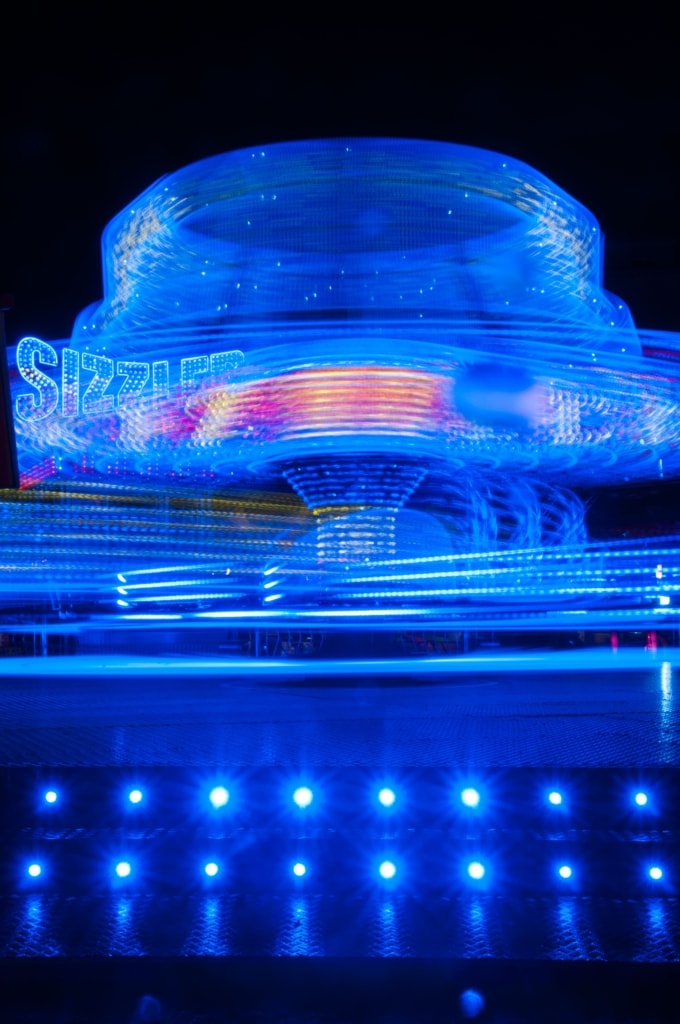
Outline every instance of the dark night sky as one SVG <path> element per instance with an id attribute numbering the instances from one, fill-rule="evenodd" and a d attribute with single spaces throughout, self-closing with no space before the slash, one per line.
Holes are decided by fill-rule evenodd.
<path id="1" fill-rule="evenodd" d="M 340 12 L 332 8 L 318 14 L 337 22 L 327 29 L 313 19 L 302 29 L 263 22 L 259 30 L 189 28 L 169 12 L 144 25 L 119 14 L 114 25 L 21 24 L 5 39 L 2 71 L 3 135 L 0 289 L 14 294 L 16 306 L 7 323 L 10 342 L 30 331 L 50 340 L 68 336 L 77 311 L 101 296 L 100 235 L 108 220 L 158 177 L 195 160 L 233 148 L 294 138 L 361 135 L 412 136 L 464 143 L 501 151 L 530 163 L 591 209 L 607 235 L 605 284 L 628 302 L 640 326 L 680 330 L 676 296 L 680 270 L 680 88 L 678 84 L 679 38 L 670 23 L 657 20 L 650 6 L 636 5 L 637 15 L 605 21 L 561 22 L 559 12 L 546 8 L 540 17 L 519 6 L 500 24 L 479 4 L 479 13 L 423 27 L 414 7 L 412 23 L 383 30 L 337 21 Z"/>

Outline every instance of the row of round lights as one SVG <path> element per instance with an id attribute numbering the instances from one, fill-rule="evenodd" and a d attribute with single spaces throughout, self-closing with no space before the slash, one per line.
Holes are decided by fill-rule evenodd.
<path id="1" fill-rule="evenodd" d="M 214 808 L 218 809 L 226 806 L 230 799 L 230 791 L 220 784 L 212 788 L 208 798 Z M 292 800 L 299 808 L 304 809 L 312 804 L 314 797 L 313 791 L 308 786 L 300 786 L 293 791 Z M 460 793 L 460 800 L 463 805 L 471 809 L 479 807 L 481 802 L 481 793 L 473 787 L 466 787 Z M 377 794 L 377 800 L 385 808 L 392 807 L 396 802 L 397 796 L 394 790 L 388 787 L 382 787 Z M 547 802 L 554 807 L 563 805 L 565 799 L 561 791 L 551 790 L 547 795 Z M 140 805 L 144 799 L 144 791 L 135 787 L 128 792 L 127 799 L 133 805 Z M 643 791 L 636 791 L 633 795 L 633 802 L 638 808 L 646 807 L 649 803 L 649 795 Z M 52 805 L 58 802 L 59 796 L 57 790 L 51 789 L 44 793 L 45 802 Z"/>
<path id="2" fill-rule="evenodd" d="M 314 797 L 313 791 L 308 786 L 300 786 L 293 791 L 292 798 L 293 802 L 301 809 L 308 807 L 312 804 Z M 225 807 L 230 799 L 229 790 L 220 785 L 212 788 L 209 794 L 209 801 L 215 809 Z M 396 802 L 396 793 L 391 789 L 386 787 L 381 789 L 377 795 L 378 802 L 385 807 L 390 807 Z M 144 792 L 138 788 L 132 788 L 127 795 L 128 801 L 135 806 L 142 803 L 144 799 Z M 58 803 L 59 795 L 55 789 L 49 789 L 44 794 L 45 802 L 52 805 Z"/>
<path id="3" fill-rule="evenodd" d="M 466 873 L 472 881 L 482 881 L 486 875 L 486 867 L 481 861 L 472 861 L 466 865 Z M 386 860 L 381 862 L 378 868 L 378 873 L 382 879 L 389 881 L 395 878 L 398 872 L 397 865 L 392 861 Z M 132 866 L 129 861 L 122 860 L 116 863 L 114 870 L 117 877 L 123 879 L 130 877 L 132 873 Z M 557 867 L 556 872 L 559 877 L 565 881 L 573 878 L 574 874 L 572 866 L 568 864 L 562 864 Z M 203 867 L 204 874 L 210 878 L 216 877 L 220 871 L 219 864 L 213 861 L 208 861 Z M 307 873 L 307 866 L 304 862 L 298 861 L 293 864 L 291 870 L 293 875 L 297 878 L 303 878 Z M 659 881 L 664 877 L 663 869 L 657 865 L 649 866 L 647 873 L 649 878 L 654 881 Z M 32 878 L 39 878 L 43 872 L 42 864 L 33 861 L 27 868 L 27 874 Z"/>
<path id="4" fill-rule="evenodd" d="M 118 878 L 123 879 L 130 877 L 132 874 L 132 864 L 128 861 L 123 860 L 116 863 L 114 867 L 114 873 Z M 213 861 L 208 861 L 203 867 L 203 871 L 206 876 L 210 878 L 216 877 L 220 871 L 220 867 L 218 863 Z M 43 873 L 43 866 L 37 862 L 31 862 L 27 867 L 27 873 L 30 878 L 39 878 Z M 302 862 L 296 862 L 292 867 L 292 873 L 297 877 L 303 877 L 307 872 L 307 866 Z"/>

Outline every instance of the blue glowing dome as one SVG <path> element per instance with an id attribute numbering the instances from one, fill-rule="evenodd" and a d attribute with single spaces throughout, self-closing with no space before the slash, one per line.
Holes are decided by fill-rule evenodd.
<path id="1" fill-rule="evenodd" d="M 601 235 L 596 221 L 584 208 L 532 168 L 499 154 L 446 143 L 391 139 L 338 139 L 287 143 L 229 153 L 201 161 L 158 181 L 110 223 L 103 240 L 104 302 L 85 311 L 76 323 L 71 344 L 80 346 L 94 338 L 118 336 L 124 351 L 140 344 L 129 332 L 144 331 L 147 356 L 150 341 L 171 331 L 171 342 L 184 347 L 204 335 L 242 334 L 239 349 L 273 341 L 292 322 L 309 324 L 308 341 L 315 339 L 314 323 L 343 322 L 346 334 L 367 322 L 405 321 L 422 328 L 426 337 L 449 333 L 448 320 L 581 325 L 570 341 L 583 345 L 615 343 L 611 329 L 633 326 L 627 309 L 601 289 Z M 266 336 L 246 337 L 256 328 L 266 329 Z"/>

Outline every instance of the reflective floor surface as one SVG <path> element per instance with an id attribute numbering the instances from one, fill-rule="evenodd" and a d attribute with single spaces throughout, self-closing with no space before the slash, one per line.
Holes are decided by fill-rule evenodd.
<path id="1" fill-rule="evenodd" d="M 8 1020 L 23 1022 L 138 1021 L 438 1021 L 674 1021 L 680 947 L 679 885 L 680 741 L 675 648 L 662 651 L 503 652 L 464 657 L 342 663 L 126 656 L 4 659 L 0 665 L 1 815 L 0 978 Z"/>

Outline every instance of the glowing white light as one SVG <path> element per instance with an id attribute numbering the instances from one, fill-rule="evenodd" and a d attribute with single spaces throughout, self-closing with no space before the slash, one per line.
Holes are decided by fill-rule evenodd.
<path id="1" fill-rule="evenodd" d="M 303 862 L 298 862 L 293 865 L 292 872 L 297 877 L 303 877 L 306 873 L 306 866 Z"/>
<path id="2" fill-rule="evenodd" d="M 28 866 L 27 871 L 28 875 L 34 878 L 39 877 L 42 871 L 41 865 L 37 863 L 33 863 Z"/>
<path id="3" fill-rule="evenodd" d="M 568 865 L 561 865 L 558 869 L 558 873 L 561 878 L 565 880 L 571 878 L 573 873 L 572 868 Z"/>
<path id="4" fill-rule="evenodd" d="M 133 804 L 140 804 L 143 798 L 143 792 L 139 789 L 134 789 L 129 792 L 128 796 L 129 802 Z"/>
<path id="5" fill-rule="evenodd" d="M 396 795 L 391 788 L 385 787 L 380 790 L 378 794 L 378 801 L 385 807 L 390 807 L 395 803 Z"/>
<path id="6" fill-rule="evenodd" d="M 58 796 L 57 792 L 53 790 L 47 790 L 44 795 L 45 802 L 52 804 L 57 802 Z"/>
<path id="7" fill-rule="evenodd" d="M 650 868 L 648 873 L 650 878 L 656 881 L 660 880 L 663 876 L 663 872 L 661 868 L 657 866 L 654 866 Z"/>
<path id="8" fill-rule="evenodd" d="M 219 870 L 218 865 L 214 862 L 209 862 L 205 864 L 204 869 L 205 874 L 209 877 L 214 877 L 218 874 Z"/>
<path id="9" fill-rule="evenodd" d="M 671 598 L 667 595 L 660 595 L 658 599 L 660 606 L 666 606 L 670 605 Z"/>
<path id="10" fill-rule="evenodd" d="M 218 809 L 225 806 L 228 802 L 230 797 L 229 791 L 223 786 L 216 786 L 210 791 L 209 798 L 210 802 L 214 808 Z"/>
<path id="11" fill-rule="evenodd" d="M 307 786 L 303 786 L 296 789 L 293 794 L 293 800 L 296 805 L 301 808 L 306 808 L 313 802 L 313 792 Z"/>
<path id="12" fill-rule="evenodd" d="M 648 795 L 644 792 L 640 791 L 635 794 L 634 800 L 637 806 L 642 807 L 648 805 Z"/>
<path id="13" fill-rule="evenodd" d="M 471 862 L 468 866 L 467 871 L 471 879 L 480 880 L 485 876 L 485 866 L 479 862 Z"/>
<path id="14" fill-rule="evenodd" d="M 393 878 L 396 874 L 396 867 L 394 863 L 390 861 L 383 861 L 379 867 L 379 873 L 382 878 L 388 880 Z"/>
<path id="15" fill-rule="evenodd" d="M 470 808 L 476 808 L 480 802 L 480 794 L 475 788 L 467 787 L 461 793 L 461 800 L 464 805 Z"/>
<path id="16" fill-rule="evenodd" d="M 115 865 L 115 871 L 119 878 L 126 878 L 130 876 L 131 870 L 131 866 L 129 862 L 122 861 Z"/>
<path id="17" fill-rule="evenodd" d="M 557 791 L 551 791 L 548 795 L 548 800 L 550 804 L 554 806 L 558 806 L 562 804 L 563 800 L 562 794 Z"/>

